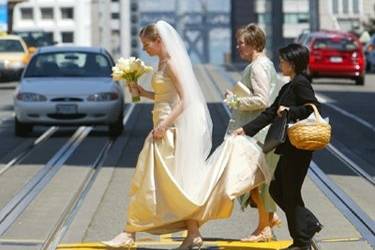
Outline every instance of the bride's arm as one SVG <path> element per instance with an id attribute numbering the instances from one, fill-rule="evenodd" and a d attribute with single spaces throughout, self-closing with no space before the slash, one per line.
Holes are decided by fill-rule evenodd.
<path id="1" fill-rule="evenodd" d="M 154 100 L 155 93 L 154 92 L 145 90 L 144 88 L 139 85 L 137 86 L 140 96 L 146 97 L 146 98 Z"/>
<path id="2" fill-rule="evenodd" d="M 174 124 L 180 114 L 182 113 L 184 105 L 184 99 L 185 101 L 183 90 L 181 84 L 176 76 L 176 73 L 174 68 L 169 62 L 166 69 L 166 72 L 171 79 L 176 89 L 177 93 L 179 97 L 179 100 L 170 113 L 163 122 L 160 123 L 158 127 L 154 129 L 154 135 L 159 138 L 163 137 L 166 130 L 166 129 Z"/>

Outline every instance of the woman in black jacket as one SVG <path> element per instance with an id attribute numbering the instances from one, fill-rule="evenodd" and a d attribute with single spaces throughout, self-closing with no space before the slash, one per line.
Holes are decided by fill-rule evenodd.
<path id="1" fill-rule="evenodd" d="M 275 153 L 280 154 L 280 158 L 275 171 L 273 180 L 270 184 L 270 193 L 272 197 L 279 206 L 286 214 L 290 234 L 293 239 L 293 244 L 285 249 L 296 250 L 309 250 L 311 247 L 311 240 L 314 234 L 320 231 L 322 226 L 312 212 L 305 207 L 301 194 L 302 185 L 312 158 L 312 151 L 301 150 L 296 148 L 292 145 L 287 137 L 285 142 L 276 147 Z M 298 120 L 307 118 L 313 111 L 311 107 L 303 105 L 307 103 L 313 103 L 319 108 L 319 103 L 316 98 L 309 79 L 303 72 L 306 70 L 309 60 L 309 52 L 307 48 L 298 44 L 291 44 L 279 50 L 280 56 L 280 68 L 283 74 L 290 77 L 291 81 L 283 86 L 273 104 L 263 112 L 254 120 L 243 127 L 236 130 L 234 134 L 245 134 L 249 136 L 253 136 L 264 127 L 273 122 L 276 116 L 281 116 L 281 112 L 287 112 L 288 122 L 294 123 Z"/>

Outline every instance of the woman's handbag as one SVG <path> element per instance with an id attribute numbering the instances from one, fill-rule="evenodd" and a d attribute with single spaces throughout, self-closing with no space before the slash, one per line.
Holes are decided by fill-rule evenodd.
<path id="1" fill-rule="evenodd" d="M 282 111 L 284 112 L 281 112 L 282 117 L 276 116 L 276 117 L 271 125 L 268 130 L 262 149 L 264 153 L 268 153 L 274 149 L 279 145 L 285 142 L 287 133 L 287 126 L 288 120 L 287 111 Z M 284 93 L 280 98 L 278 104 L 280 104 L 281 100 L 286 96 L 290 89 L 292 85 L 290 84 L 287 89 Z"/>
<path id="2" fill-rule="evenodd" d="M 322 118 L 317 109 L 315 105 L 311 103 L 304 104 L 313 107 L 315 119 L 308 118 L 297 122 L 289 126 L 287 130 L 288 136 L 290 141 L 292 145 L 299 149 L 306 150 L 317 150 L 322 149 L 330 142 L 331 136 L 331 127 L 329 123 Z"/>
<path id="3" fill-rule="evenodd" d="M 277 116 L 269 128 L 266 136 L 265 139 L 262 149 L 264 153 L 267 153 L 271 151 L 279 145 L 285 142 L 286 138 L 287 128 L 287 111 L 283 111 L 281 117 Z"/>

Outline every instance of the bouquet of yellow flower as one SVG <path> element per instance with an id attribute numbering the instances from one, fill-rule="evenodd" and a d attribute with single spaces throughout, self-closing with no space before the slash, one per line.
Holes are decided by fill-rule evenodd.
<path id="1" fill-rule="evenodd" d="M 224 99 L 224 103 L 231 109 L 238 109 L 240 104 L 240 102 L 239 97 L 235 94 L 231 94 L 233 95 L 229 95 Z"/>
<path id="2" fill-rule="evenodd" d="M 146 66 L 144 62 L 138 58 L 132 57 L 125 59 L 121 57 L 116 64 L 112 69 L 112 76 L 114 80 L 125 80 L 130 92 L 132 96 L 132 101 L 135 102 L 141 101 L 140 100 L 139 92 L 137 86 L 137 81 L 139 77 L 148 72 L 152 72 L 152 67 Z"/>

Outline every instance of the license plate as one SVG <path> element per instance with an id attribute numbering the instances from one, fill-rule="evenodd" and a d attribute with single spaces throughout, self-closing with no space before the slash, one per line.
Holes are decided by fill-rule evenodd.
<path id="1" fill-rule="evenodd" d="M 343 62 L 343 61 L 342 57 L 330 57 L 330 62 L 335 63 L 339 63 Z"/>
<path id="2" fill-rule="evenodd" d="M 77 105 L 71 104 L 63 104 L 59 105 L 56 105 L 56 113 L 63 114 L 73 114 L 77 113 L 78 107 L 77 109 Z"/>

